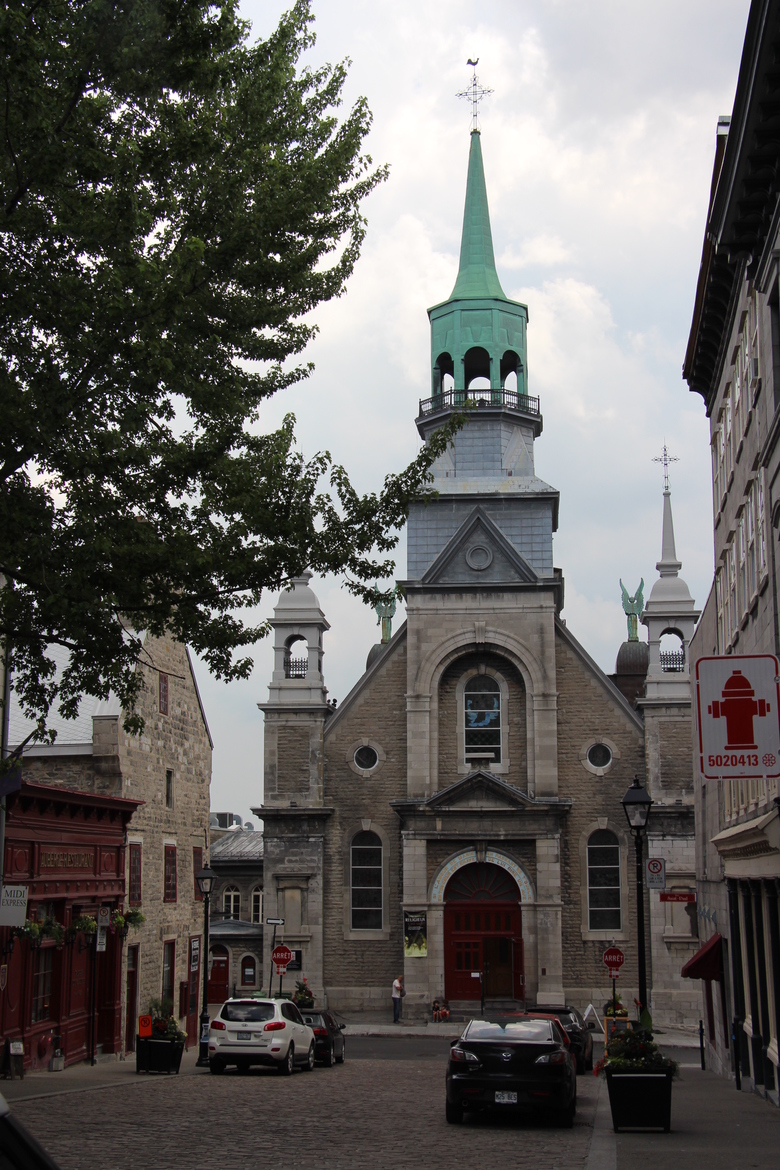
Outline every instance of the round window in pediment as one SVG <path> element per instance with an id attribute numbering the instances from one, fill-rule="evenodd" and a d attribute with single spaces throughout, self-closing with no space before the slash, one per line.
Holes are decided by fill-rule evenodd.
<path id="1" fill-rule="evenodd" d="M 474 544 L 467 549 L 465 556 L 467 563 L 473 570 L 478 571 L 486 570 L 492 562 L 493 558 L 493 553 L 488 547 L 482 544 Z"/>

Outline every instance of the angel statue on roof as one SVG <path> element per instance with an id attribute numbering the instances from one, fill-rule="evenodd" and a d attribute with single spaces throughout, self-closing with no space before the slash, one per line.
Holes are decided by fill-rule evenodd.
<path id="1" fill-rule="evenodd" d="M 628 641 L 638 641 L 638 619 L 644 607 L 643 591 L 644 583 L 642 578 L 634 596 L 630 596 L 621 579 L 620 584 L 622 592 L 622 602 L 624 611 L 627 616 L 628 636 Z"/>

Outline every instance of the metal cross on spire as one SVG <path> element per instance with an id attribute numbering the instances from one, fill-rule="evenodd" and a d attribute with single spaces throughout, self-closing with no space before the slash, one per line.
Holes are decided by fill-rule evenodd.
<path id="1" fill-rule="evenodd" d="M 664 443 L 662 456 L 653 457 L 652 461 L 658 463 L 662 463 L 664 468 L 664 491 L 669 491 L 669 465 L 679 461 L 678 457 L 669 456 L 666 444 Z"/>
<path id="2" fill-rule="evenodd" d="M 479 131 L 478 110 L 479 103 L 487 96 L 493 93 L 493 90 L 483 87 L 480 83 L 476 73 L 476 67 L 479 62 L 479 57 L 475 60 L 469 59 L 466 63 L 473 68 L 472 80 L 468 88 L 463 91 L 458 92 L 456 96 L 470 100 L 472 104 L 472 131 Z"/>

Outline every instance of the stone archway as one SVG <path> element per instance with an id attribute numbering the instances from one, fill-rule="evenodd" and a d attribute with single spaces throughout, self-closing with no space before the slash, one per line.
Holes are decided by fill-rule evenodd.
<path id="1" fill-rule="evenodd" d="M 442 891 L 444 906 L 444 962 L 445 996 L 450 1001 L 480 1000 L 484 991 L 485 999 L 524 1000 L 524 964 L 522 930 L 521 889 L 513 874 L 505 867 L 491 860 L 477 861 L 475 852 L 474 858 L 459 866 L 450 874 Z"/>

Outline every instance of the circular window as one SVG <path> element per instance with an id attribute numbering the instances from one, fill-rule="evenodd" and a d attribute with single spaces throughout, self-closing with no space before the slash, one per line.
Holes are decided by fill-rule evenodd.
<path id="1" fill-rule="evenodd" d="M 480 571 L 487 569 L 493 561 L 493 552 L 487 547 L 480 544 L 475 544 L 468 549 L 465 555 L 465 559 L 470 567 L 475 570 Z"/>
<path id="2" fill-rule="evenodd" d="M 606 768 L 611 762 L 613 757 L 610 749 L 605 743 L 595 743 L 588 749 L 587 756 L 588 761 L 592 767 L 600 769 Z"/>
<path id="3" fill-rule="evenodd" d="M 355 751 L 354 760 L 356 766 L 363 771 L 369 771 L 376 767 L 379 757 L 375 749 L 369 746 L 362 746 Z"/>

